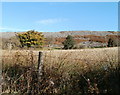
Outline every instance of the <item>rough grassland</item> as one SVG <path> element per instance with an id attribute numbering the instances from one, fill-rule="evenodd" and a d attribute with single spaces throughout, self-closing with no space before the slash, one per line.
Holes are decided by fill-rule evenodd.
<path id="1" fill-rule="evenodd" d="M 105 48 L 89 49 L 72 50 L 56 50 L 46 51 L 42 51 L 44 56 L 43 57 L 45 67 L 48 67 L 52 65 L 53 66 L 57 64 L 57 65 L 62 63 L 67 64 L 77 64 L 77 63 L 86 65 L 86 63 L 93 67 L 93 69 L 95 64 L 97 65 L 101 64 L 100 65 L 108 63 L 112 64 L 113 63 L 118 63 L 118 48 L 116 47 L 112 48 Z M 22 50 L 15 50 L 9 51 L 3 50 L 2 53 L 3 54 L 2 58 L 3 68 L 4 66 L 5 65 L 16 64 L 16 63 L 22 65 L 20 64 L 27 66 L 33 64 L 35 64 L 36 67 L 38 63 L 38 57 L 39 51 Z"/>
<path id="2" fill-rule="evenodd" d="M 55 60 L 55 58 L 59 58 L 61 57 L 66 58 L 70 60 L 76 60 L 87 61 L 91 62 L 92 61 L 97 62 L 108 61 L 112 58 L 113 59 L 118 60 L 118 47 L 115 47 L 111 48 L 102 48 L 92 49 L 88 49 L 72 50 L 56 50 L 46 51 L 42 51 L 44 54 L 44 58 L 45 58 L 49 57 L 52 61 L 53 57 Z M 30 51 L 31 50 L 13 50 L 9 51 L 5 50 L 2 50 L 2 54 L 3 58 L 7 56 L 10 57 L 8 56 L 13 56 L 16 52 L 21 54 L 22 55 L 29 55 Z M 33 55 L 37 56 L 36 57 L 36 61 L 37 60 L 38 52 L 40 51 L 33 51 Z"/>
<path id="3" fill-rule="evenodd" d="M 118 86 L 120 72 L 119 72 L 118 55 L 118 49 L 119 48 L 116 47 L 112 48 L 103 48 L 91 49 L 71 50 L 59 50 L 43 51 L 44 56 L 43 57 L 44 59 L 43 64 L 44 62 L 43 74 L 40 80 L 38 77 L 38 73 L 36 69 L 35 70 L 34 65 L 35 63 L 37 67 L 38 55 L 38 51 L 23 50 L 19 50 L 15 51 L 15 50 L 10 51 L 2 50 L 2 55 L 3 53 L 2 60 L 2 72 L 3 70 L 2 76 L 4 81 L 3 81 L 2 85 L 3 89 L 3 93 L 19 93 L 19 95 L 28 95 L 25 93 L 31 93 L 31 95 L 103 95 L 101 94 L 108 95 L 119 95 L 119 84 Z"/>

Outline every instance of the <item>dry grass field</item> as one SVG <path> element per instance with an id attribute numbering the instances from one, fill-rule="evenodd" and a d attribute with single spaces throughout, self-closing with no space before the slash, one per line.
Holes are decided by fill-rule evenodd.
<path id="1" fill-rule="evenodd" d="M 94 61 L 108 61 L 110 57 L 111 58 L 116 58 L 114 59 L 118 58 L 118 47 L 114 47 L 110 48 L 102 48 L 88 49 L 72 50 L 48 50 L 50 51 L 46 50 L 48 51 L 44 50 L 41 52 L 43 52 L 45 57 L 50 57 L 52 58 L 57 57 L 55 58 L 61 57 L 65 57 L 69 58 L 68 57 L 71 59 L 72 57 L 73 61 L 75 59 Z M 11 51 L 6 50 L 2 50 L 2 54 L 3 58 L 5 56 L 12 56 L 17 53 L 20 53 L 22 55 L 30 55 L 28 54 L 32 51 L 34 53 L 32 54 L 37 56 L 39 51 L 29 50 L 9 50 Z"/>
<path id="2" fill-rule="evenodd" d="M 43 72 L 44 70 L 43 76 L 41 80 L 37 80 L 37 74 L 36 67 L 38 64 L 38 57 L 39 51 L 27 50 L 12 50 L 10 51 L 6 50 L 2 50 L 2 56 L 3 78 L 5 82 L 3 84 L 3 92 L 6 93 L 15 93 L 13 92 L 20 93 L 32 93 L 32 95 L 62 95 L 84 95 L 95 94 L 97 95 L 103 93 L 107 95 L 112 93 L 112 95 L 118 95 L 119 89 L 118 91 L 119 86 L 118 85 L 120 71 L 119 73 L 118 54 L 118 49 L 117 47 L 113 47 L 111 48 L 104 48 L 90 49 L 70 50 L 53 50 L 45 51 L 47 50 L 42 50 L 43 54 Z"/>

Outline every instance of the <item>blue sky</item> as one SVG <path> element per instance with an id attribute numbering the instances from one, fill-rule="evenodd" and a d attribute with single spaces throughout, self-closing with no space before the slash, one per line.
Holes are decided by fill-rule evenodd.
<path id="1" fill-rule="evenodd" d="M 72 2 L 48 2 L 24 2 L 3 2 L 2 5 L 2 25 L 0 28 L 2 32 L 7 31 L 11 32 L 13 31 L 15 32 L 20 31 L 35 30 L 43 32 L 49 32 L 68 31 L 77 31 L 81 30 L 100 31 L 117 31 L 118 29 L 118 3 L 116 2 Z"/>

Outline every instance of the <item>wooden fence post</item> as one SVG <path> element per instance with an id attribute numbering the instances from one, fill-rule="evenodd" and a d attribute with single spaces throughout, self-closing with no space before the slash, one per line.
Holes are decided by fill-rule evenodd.
<path id="1" fill-rule="evenodd" d="M 43 52 L 39 52 L 38 61 L 38 77 L 40 80 L 43 74 Z"/>

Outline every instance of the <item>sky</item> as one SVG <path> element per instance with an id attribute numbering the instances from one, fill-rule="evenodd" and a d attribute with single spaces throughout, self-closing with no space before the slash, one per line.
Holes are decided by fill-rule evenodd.
<path id="1" fill-rule="evenodd" d="M 118 29 L 118 3 L 116 2 L 3 2 L 2 5 L 2 26 L 0 26 L 0 30 L 3 32 L 17 32 L 21 31 L 34 30 L 42 32 L 50 32 L 69 31 L 79 31 L 83 30 L 96 31 L 117 31 Z"/>

